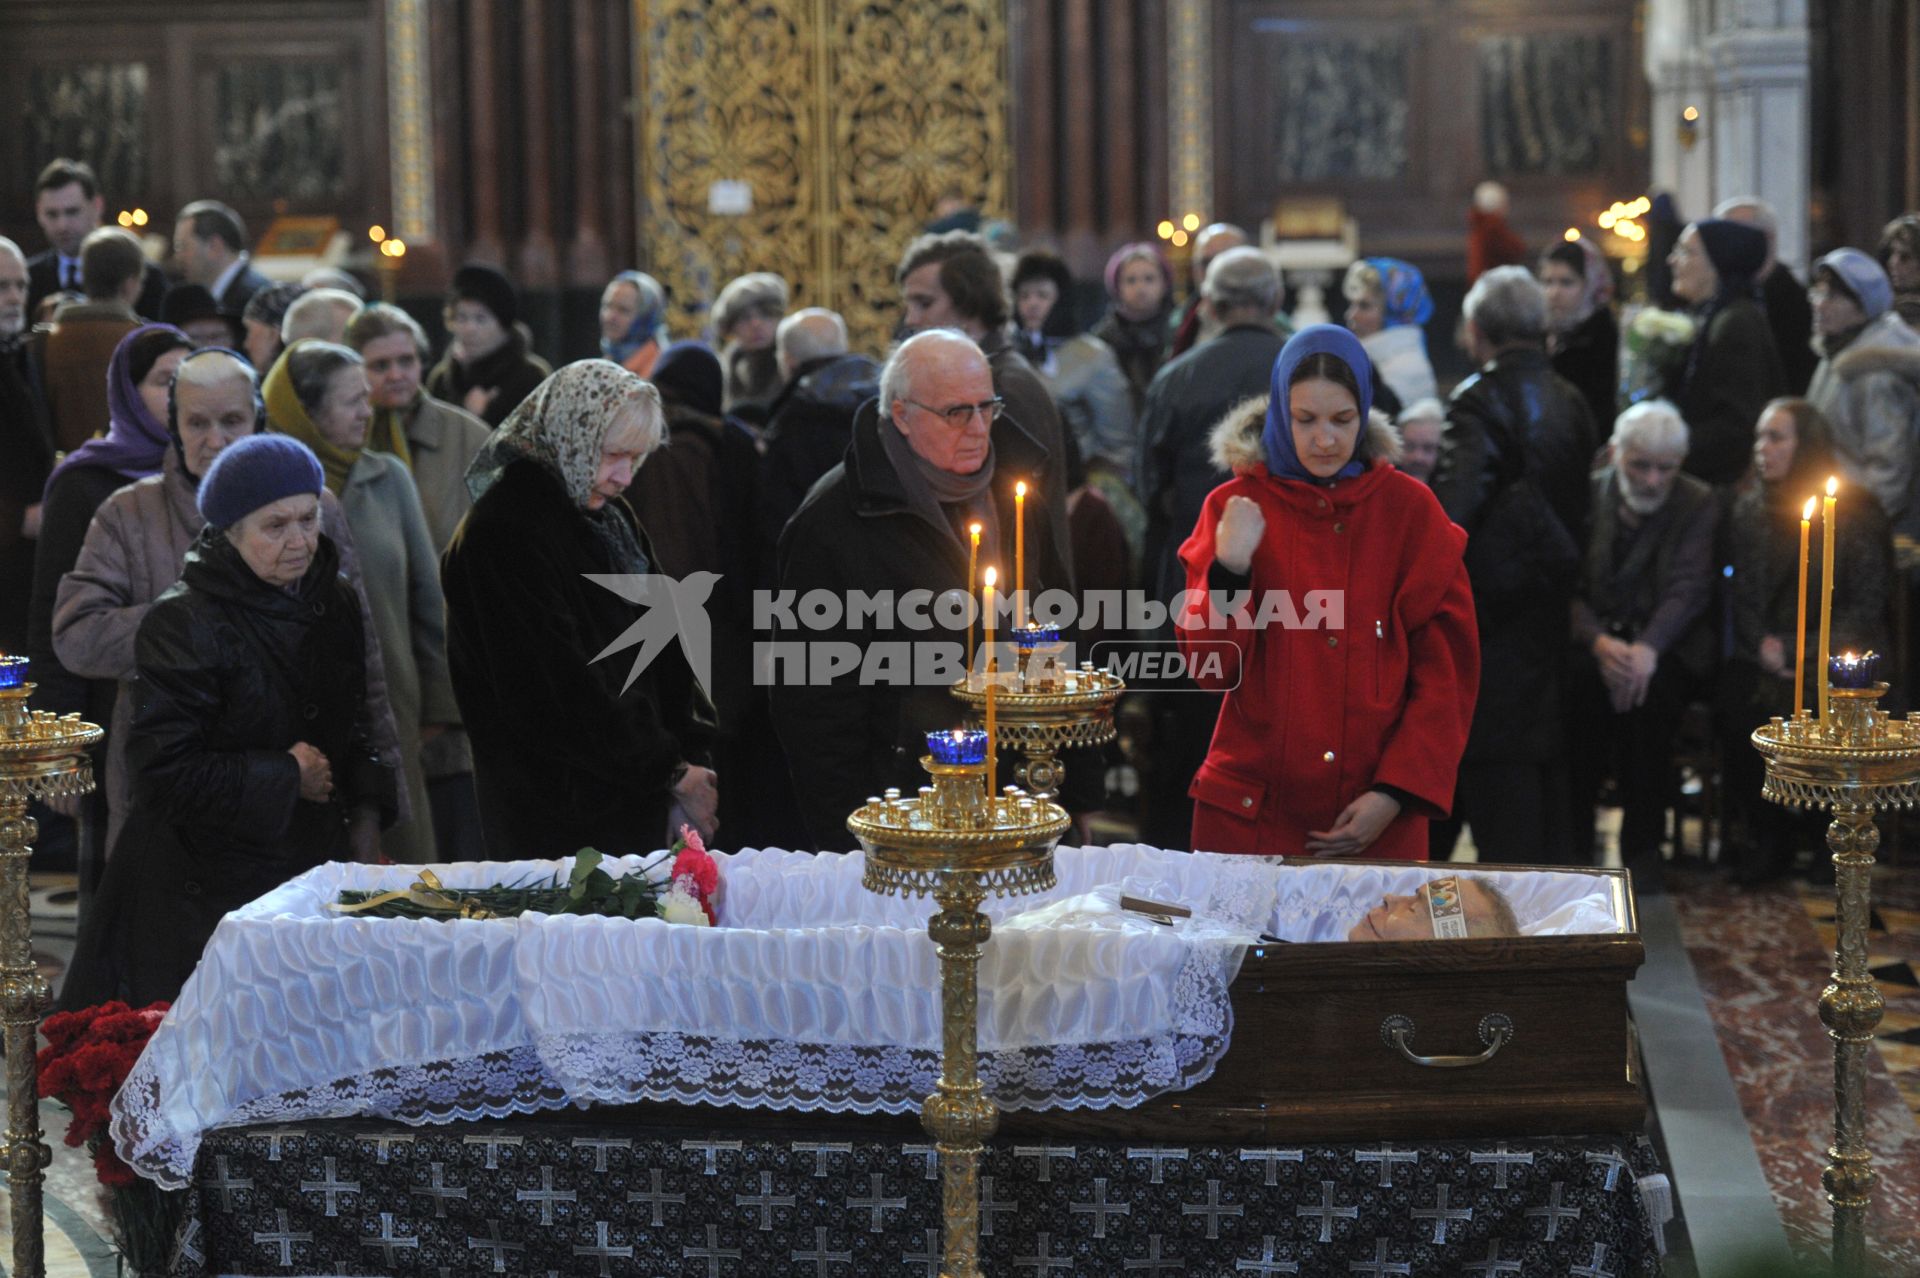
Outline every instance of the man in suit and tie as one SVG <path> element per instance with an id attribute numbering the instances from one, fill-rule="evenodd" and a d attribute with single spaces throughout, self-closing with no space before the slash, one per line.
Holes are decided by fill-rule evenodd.
<path id="1" fill-rule="evenodd" d="M 272 282 L 250 264 L 244 223 L 233 209 L 215 200 L 198 200 L 179 210 L 173 236 L 174 254 L 185 280 L 208 288 L 222 314 L 240 316 L 253 295 Z"/>
<path id="2" fill-rule="evenodd" d="M 35 213 L 51 247 L 28 261 L 29 289 L 26 312 L 30 325 L 43 299 L 56 292 L 84 293 L 81 275 L 81 247 L 88 234 L 103 224 L 104 203 L 95 174 L 84 162 L 58 157 L 42 170 L 35 183 Z M 148 261 L 143 268 L 141 289 L 133 308 L 145 320 L 158 321 L 167 283 L 160 267 Z"/>

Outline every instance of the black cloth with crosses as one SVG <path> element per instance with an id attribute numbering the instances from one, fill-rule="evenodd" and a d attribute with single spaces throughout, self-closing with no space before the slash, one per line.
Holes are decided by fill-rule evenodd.
<path id="1" fill-rule="evenodd" d="M 932 1145 L 886 1140 L 833 1121 L 779 1132 L 513 1120 L 418 1128 L 356 1120 L 210 1131 L 202 1145 L 172 1272 L 179 1274 L 317 1274 L 850 1275 L 939 1275 L 938 1169 Z M 1659 1172 L 1651 1145 L 1634 1135 L 1579 1138 L 1242 1147 L 1006 1138 L 990 1145 L 982 1175 L 982 1265 L 993 1275 L 1309 1275 L 1626 1278 L 1660 1272 L 1653 1229 L 1636 1181 Z"/>

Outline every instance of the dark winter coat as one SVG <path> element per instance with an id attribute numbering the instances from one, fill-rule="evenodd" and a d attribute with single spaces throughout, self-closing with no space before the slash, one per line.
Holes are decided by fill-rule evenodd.
<path id="1" fill-rule="evenodd" d="M 0 342 L 0 651 L 22 652 L 27 637 L 28 599 L 33 576 L 36 542 L 22 536 L 22 521 L 27 508 L 39 502 L 53 462 L 41 410 L 40 401 L 23 342 Z"/>
<path id="2" fill-rule="evenodd" d="M 524 327 L 516 324 L 505 345 L 479 360 L 464 364 L 450 349 L 428 375 L 424 388 L 429 395 L 464 409 L 466 396 L 475 387 L 498 391 L 478 415 L 490 428 L 498 426 L 552 371 L 551 365 L 530 350 L 531 339 Z"/>
<path id="3" fill-rule="evenodd" d="M 377 759 L 365 693 L 365 640 L 360 602 L 340 571 L 338 553 L 323 533 L 314 564 L 291 592 L 261 582 L 221 531 L 207 529 L 189 549 L 180 581 L 156 599 L 139 628 L 129 758 L 135 804 L 107 870 L 62 1001 L 69 1007 L 125 993 L 138 1003 L 175 997 L 223 915 L 322 862 L 348 857 L 348 816 L 356 807 L 373 807 L 391 821 L 398 803 L 391 771 Z M 321 750 L 331 764 L 335 793 L 326 803 L 301 798 L 299 765 L 288 750 L 302 740 Z"/>
<path id="4" fill-rule="evenodd" d="M 1761 641 L 1771 634 L 1787 644 L 1786 666 L 1793 668 L 1793 636 L 1798 617 L 1800 491 L 1787 492 L 1771 500 L 1768 488 L 1758 485 L 1735 500 L 1730 517 L 1728 542 L 1732 567 L 1733 659 L 1758 666 Z M 1890 652 L 1890 594 L 1893 577 L 1893 554 L 1888 523 L 1877 502 L 1866 491 L 1852 487 L 1838 505 L 1830 650 L 1834 653 L 1871 650 Z M 1822 533 L 1817 515 L 1810 535 L 1807 629 L 1808 705 L 1814 688 L 1823 569 Z M 1764 714 L 1786 714 L 1777 704 Z"/>
<path id="5" fill-rule="evenodd" d="M 1302 856 L 1308 832 L 1331 829 L 1344 807 L 1373 787 L 1388 788 L 1404 807 L 1364 855 L 1371 858 L 1425 860 L 1429 819 L 1447 815 L 1473 711 L 1480 668 L 1472 598 L 1462 554 L 1467 538 L 1444 514 L 1428 487 L 1395 469 L 1398 440 L 1389 426 L 1371 426 L 1369 469 L 1329 486 L 1271 477 L 1262 440 L 1267 401 L 1255 399 L 1222 421 L 1213 437 L 1214 461 L 1236 477 L 1212 492 L 1180 553 L 1188 591 L 1251 589 L 1250 619 L 1282 591 L 1303 621 L 1312 605 L 1309 592 L 1332 591 L 1341 608 L 1322 625 L 1242 624 L 1189 604 L 1178 640 L 1196 664 L 1226 640 L 1238 650 L 1238 661 L 1195 676 L 1203 688 L 1227 693 L 1206 760 L 1192 782 L 1194 849 Z M 1230 497 L 1254 500 L 1267 522 L 1247 577 L 1235 580 L 1215 563 L 1214 533 Z"/>
<path id="6" fill-rule="evenodd" d="M 1448 515 L 1468 532 L 1467 558 L 1478 618 L 1482 669 L 1498 673 L 1482 687 L 1466 757 L 1473 761 L 1549 762 L 1564 746 L 1559 691 L 1567 654 L 1569 605 L 1586 541 L 1590 499 L 1589 464 L 1597 445 L 1588 405 L 1576 389 L 1553 372 L 1543 349 L 1521 348 L 1500 353 L 1455 390 L 1432 488 Z"/>
<path id="7" fill-rule="evenodd" d="M 759 458 L 748 430 L 735 420 L 715 417 L 689 406 L 670 402 L 665 407 L 667 430 L 665 443 L 645 460 L 625 498 L 649 536 L 661 571 L 679 579 L 704 571 L 720 575 L 705 607 L 713 625 L 713 679 L 709 691 L 723 727 L 731 732 L 740 721 L 751 688 L 752 592 L 755 582 L 772 571 L 760 569 L 755 534 Z"/>
<path id="8" fill-rule="evenodd" d="M 1573 635 L 1576 657 L 1590 660 L 1593 643 L 1602 634 L 1649 644 L 1665 661 L 1676 661 L 1693 676 L 1710 673 L 1714 659 L 1714 638 L 1706 617 L 1713 594 L 1713 552 L 1720 507 L 1710 486 L 1690 476 L 1680 475 L 1662 508 L 1645 518 L 1629 539 L 1621 539 L 1620 498 L 1616 468 L 1610 465 L 1594 473 L 1592 480 L 1592 524 L 1573 613 Z"/>
<path id="9" fill-rule="evenodd" d="M 1671 395 L 1690 430 L 1690 449 L 1683 469 L 1715 486 L 1735 483 L 1745 474 L 1751 462 L 1754 432 L 1761 409 L 1771 400 L 1787 393 L 1787 376 L 1766 315 L 1756 301 L 1739 297 L 1716 310 Z"/>
<path id="10" fill-rule="evenodd" d="M 1090 331 L 1113 350 L 1128 381 L 1137 414 L 1144 409 L 1147 394 L 1155 377 L 1167 361 L 1173 334 L 1170 306 L 1146 321 L 1128 321 L 1111 308 Z"/>
<path id="11" fill-rule="evenodd" d="M 1597 306 L 1587 318 L 1554 340 L 1551 357 L 1552 369 L 1578 390 L 1589 406 L 1597 433 L 1607 435 L 1618 411 L 1616 407 L 1619 388 L 1619 328 L 1612 312 L 1607 306 Z"/>
<path id="12" fill-rule="evenodd" d="M 1148 519 L 1144 564 L 1146 586 L 1163 602 L 1183 588 L 1184 574 L 1177 557 L 1178 548 L 1195 526 L 1207 496 L 1232 476 L 1214 461 L 1210 435 L 1234 406 L 1252 397 L 1266 395 L 1284 338 L 1269 324 L 1236 325 L 1165 365 L 1152 381 L 1139 427 L 1143 453 L 1135 469 L 1136 485 Z"/>
<path id="13" fill-rule="evenodd" d="M 780 592 L 825 590 L 844 602 L 849 591 L 940 594 L 967 589 L 968 550 L 948 527 L 936 527 L 912 507 L 903 483 L 886 456 L 879 430 L 896 428 L 880 418 L 877 399 L 860 408 L 846 459 L 819 482 L 787 526 L 778 548 Z M 773 715 L 813 844 L 821 850 L 853 847 L 845 820 L 867 797 L 893 785 L 912 793 L 926 776 L 919 767 L 927 731 L 960 726 L 965 714 L 945 685 L 862 684 L 858 668 L 822 686 L 801 686 L 776 667 L 772 696 Z M 936 626 L 933 630 L 849 628 L 844 621 L 832 630 L 781 631 L 775 639 L 805 644 L 852 643 L 864 652 L 871 642 L 948 645 L 957 659 L 965 635 Z M 1011 476 L 1035 473 L 1045 456 L 1038 443 L 1004 418 L 994 427 L 995 493 L 1004 493 Z M 1066 566 L 1047 538 L 1029 537 L 1027 570 L 1029 594 L 1060 586 L 1066 578 Z M 997 499 L 1002 580 L 1010 579 L 1014 502 Z"/>
<path id="14" fill-rule="evenodd" d="M 583 575 L 623 572 L 557 478 L 532 460 L 511 462 L 468 513 L 442 559 L 450 673 L 473 751 L 474 773 L 488 855 L 495 859 L 560 857 L 590 846 L 610 855 L 651 851 L 664 845 L 675 774 L 682 763 L 706 764 L 713 727 L 711 707 L 675 637 L 626 685 L 638 648 L 594 658 L 644 616 L 636 605 Z M 621 518 L 633 519 L 623 500 L 609 505 Z M 655 559 L 636 523 L 636 531 L 650 564 Z"/>
<path id="15" fill-rule="evenodd" d="M 877 395 L 880 367 L 865 355 L 828 356 L 802 364 L 772 404 L 763 437 L 764 449 L 759 519 L 763 543 L 769 552 L 777 545 L 782 530 L 814 484 L 843 459 L 850 441 L 854 417 L 860 406 Z"/>
<path id="16" fill-rule="evenodd" d="M 1813 314 L 1806 287 L 1784 264 L 1777 264 L 1761 283 L 1760 298 L 1781 362 L 1786 388 L 1782 393 L 1799 396 L 1806 394 L 1819 357 L 1811 345 Z"/>

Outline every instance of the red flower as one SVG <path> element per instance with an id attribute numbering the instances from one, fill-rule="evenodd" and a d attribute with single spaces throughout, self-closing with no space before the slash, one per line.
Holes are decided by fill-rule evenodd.
<path id="1" fill-rule="evenodd" d="M 719 888 L 719 873 L 716 861 L 704 851 L 689 847 L 679 853 L 672 867 L 670 879 L 676 881 L 684 877 L 692 879 L 697 895 L 703 899 L 709 897 Z"/>
<path id="2" fill-rule="evenodd" d="M 73 1111 L 64 1140 L 69 1146 L 89 1145 L 93 1151 L 97 1174 L 104 1185 L 122 1186 L 134 1183 L 134 1173 L 114 1152 L 105 1134 L 111 1116 L 110 1103 L 125 1081 L 170 1006 L 163 1001 L 135 1011 L 120 1001 L 50 1017 L 42 1027 L 50 1045 L 37 1056 L 39 1095 L 56 1099 Z"/>

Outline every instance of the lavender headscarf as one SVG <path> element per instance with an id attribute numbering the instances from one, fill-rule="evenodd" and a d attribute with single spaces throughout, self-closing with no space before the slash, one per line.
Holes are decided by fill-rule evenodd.
<path id="1" fill-rule="evenodd" d="M 170 324 L 146 324 L 127 333 L 116 346 L 107 370 L 110 416 L 107 435 L 89 440 L 67 457 L 48 478 L 48 493 L 61 472 L 73 466 L 96 466 L 114 470 L 131 482 L 158 473 L 171 438 L 166 421 L 154 419 L 148 412 L 131 373 L 132 348 L 144 335 L 162 331 L 177 337 L 184 346 L 192 346 L 185 333 Z"/>

